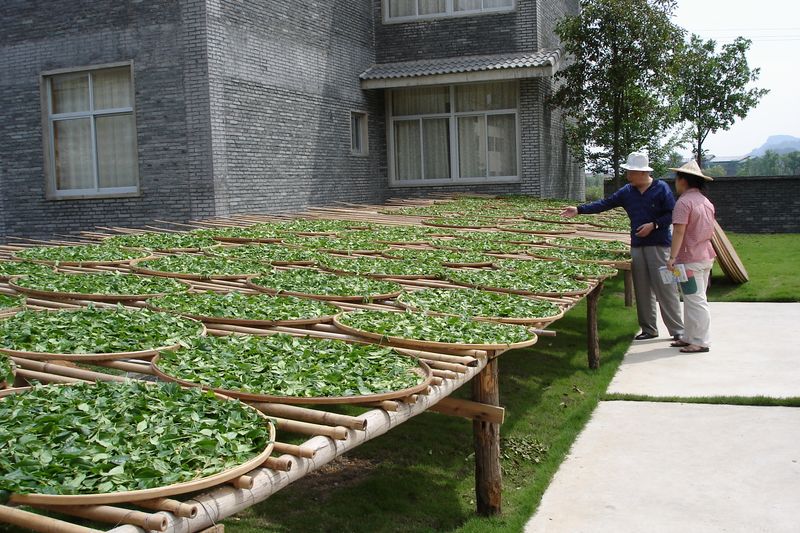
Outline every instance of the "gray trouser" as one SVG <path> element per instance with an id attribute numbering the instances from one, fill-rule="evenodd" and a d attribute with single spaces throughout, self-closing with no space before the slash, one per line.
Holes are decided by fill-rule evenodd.
<path id="1" fill-rule="evenodd" d="M 638 320 L 643 333 L 658 335 L 656 307 L 656 301 L 660 308 L 661 315 L 670 335 L 682 335 L 684 331 L 679 295 L 677 286 L 673 284 L 664 284 L 661 279 L 659 268 L 666 265 L 670 254 L 670 248 L 663 246 L 632 247 L 632 271 L 637 310 Z"/>

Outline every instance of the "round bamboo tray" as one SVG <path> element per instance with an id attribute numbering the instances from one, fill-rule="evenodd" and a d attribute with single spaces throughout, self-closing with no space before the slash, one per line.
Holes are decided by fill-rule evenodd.
<path id="1" fill-rule="evenodd" d="M 523 219 L 530 221 L 536 222 L 558 224 L 581 224 L 582 222 L 567 219 L 557 220 L 549 220 L 545 218 L 540 218 L 535 215 L 530 215 L 526 216 L 523 216 Z"/>
<path id="2" fill-rule="evenodd" d="M 8 281 L 9 286 L 15 290 L 30 296 L 60 300 L 86 300 L 104 302 L 115 302 L 138 301 L 165 295 L 167 293 L 158 293 L 135 295 L 115 295 L 84 293 L 61 292 L 33 289 L 18 285 L 16 281 L 20 276 L 15 276 Z"/>
<path id="3" fill-rule="evenodd" d="M 396 345 L 414 349 L 429 350 L 445 349 L 454 350 L 504 350 L 520 348 L 531 346 L 537 342 L 538 336 L 532 333 L 533 338 L 527 341 L 517 343 L 505 344 L 481 344 L 459 343 L 450 343 L 434 341 L 428 341 L 391 336 L 384 335 L 362 330 L 345 325 L 340 322 L 339 318 L 341 314 L 334 316 L 333 322 L 336 327 L 347 333 L 360 337 L 381 342 L 382 343 L 387 341 Z"/>
<path id="4" fill-rule="evenodd" d="M 297 236 L 318 237 L 334 237 L 338 236 L 338 233 L 333 231 L 288 231 L 286 232 Z"/>
<path id="5" fill-rule="evenodd" d="M 553 230 L 530 230 L 514 228 L 511 228 L 507 226 L 499 226 L 498 228 L 503 231 L 517 233 L 522 233 L 540 235 L 563 235 L 575 233 L 578 231 L 575 229 Z"/>
<path id="6" fill-rule="evenodd" d="M 342 255 L 346 256 L 357 255 L 379 255 L 383 252 L 380 250 L 347 250 L 337 249 L 321 248 L 317 251 L 324 253 Z"/>
<path id="7" fill-rule="evenodd" d="M 453 268 L 478 268 L 489 267 L 493 266 L 494 262 L 486 260 L 488 261 L 476 262 L 472 263 L 466 262 L 461 263 L 457 262 L 451 262 L 445 261 L 441 262 L 441 265 L 446 267 Z M 399 258 L 390 254 L 392 253 L 383 253 L 382 256 L 388 259 L 397 259 Z M 399 276 L 386 276 L 389 277 L 393 277 L 397 278 Z"/>
<path id="8" fill-rule="evenodd" d="M 260 275 L 257 273 L 252 273 L 225 275 L 214 275 L 206 276 L 197 274 L 183 273 L 177 273 L 152 270 L 137 266 L 141 262 L 152 258 L 142 258 L 131 262 L 129 266 L 132 271 L 142 274 L 153 276 L 163 277 L 187 280 L 202 281 L 212 280 L 225 281 L 231 281 L 244 279 L 251 276 Z"/>
<path id="9" fill-rule="evenodd" d="M 145 303 L 146 307 L 154 311 L 175 314 L 202 322 L 205 324 L 221 324 L 242 326 L 249 327 L 292 326 L 301 326 L 332 322 L 333 315 L 325 315 L 317 317 L 305 319 L 287 320 L 271 320 L 245 319 L 226 317 L 219 317 L 199 315 L 172 311 L 173 310 L 164 309 Z"/>
<path id="10" fill-rule="evenodd" d="M 423 377 L 423 381 L 414 387 L 386 393 L 368 395 L 327 397 L 304 397 L 276 396 L 223 389 L 217 389 L 171 376 L 163 372 L 158 366 L 159 355 L 151 361 L 151 367 L 159 378 L 169 381 L 173 381 L 185 386 L 199 387 L 205 390 L 210 390 L 216 393 L 246 401 L 278 403 L 300 405 L 325 405 L 348 404 L 358 404 L 376 402 L 401 398 L 422 392 L 430 386 L 433 376 L 430 367 L 422 361 L 417 360 L 418 366 L 415 370 L 417 374 Z"/>
<path id="11" fill-rule="evenodd" d="M 395 298 L 401 294 L 402 290 L 391 293 L 372 295 L 359 295 L 353 296 L 333 295 L 315 294 L 269 288 L 254 284 L 249 277 L 246 281 L 247 287 L 269 294 L 294 296 L 302 298 L 307 298 L 325 301 L 338 302 L 353 302 L 376 301 L 386 300 Z"/>
<path id="12" fill-rule="evenodd" d="M 531 317 L 519 318 L 499 317 L 471 316 L 470 318 L 477 321 L 492 322 L 502 323 L 516 325 L 523 325 L 527 326 L 556 321 L 564 317 L 565 311 L 562 309 L 558 314 L 548 317 Z M 397 300 L 397 304 L 404 309 L 411 311 L 437 316 L 447 316 L 451 317 L 464 316 L 459 314 L 428 311 L 419 309 L 404 303 L 404 302 Z"/>
<path id="13" fill-rule="evenodd" d="M 624 265 L 628 263 L 628 261 L 616 261 L 600 260 L 578 259 L 564 259 L 556 257 L 532 253 L 530 251 L 526 254 L 536 259 L 547 261 L 556 261 L 565 260 L 570 262 L 588 264 L 597 264 L 607 266 L 616 266 L 621 264 Z"/>
<path id="14" fill-rule="evenodd" d="M 137 351 L 125 352 L 91 353 L 81 354 L 38 352 L 0 348 L 0 353 L 35 360 L 60 360 L 77 362 L 82 361 L 103 361 L 121 359 L 144 359 L 153 357 L 160 351 L 171 349 L 176 349 L 181 345 L 177 344 L 167 346 L 157 347 Z M 202 322 L 189 318 L 197 322 L 202 327 L 199 336 L 207 336 L 207 328 Z M 64 310 L 46 310 L 38 312 L 55 312 Z"/>
<path id="15" fill-rule="evenodd" d="M 260 263 L 273 265 L 274 266 L 311 266 L 316 263 L 312 260 L 283 261 L 255 260 Z M 202 250 L 203 255 L 211 257 L 216 257 L 230 259 L 235 259 L 237 258 L 232 258 L 223 254 L 215 253 L 211 248 Z"/>
<path id="16" fill-rule="evenodd" d="M 423 220 L 422 224 L 427 226 L 458 229 L 473 229 L 477 230 L 482 229 L 489 229 L 499 227 L 495 225 L 460 225 L 446 224 L 436 223 L 427 220 Z"/>
<path id="17" fill-rule="evenodd" d="M 281 238 L 257 238 L 235 237 L 228 237 L 212 236 L 211 238 L 216 241 L 226 243 L 237 243 L 241 244 L 246 243 L 277 243 L 281 242 Z"/>
<path id="18" fill-rule="evenodd" d="M 349 271 L 329 268 L 324 266 L 320 266 L 320 271 L 321 270 L 339 275 L 356 275 L 368 277 L 376 279 L 396 279 L 407 280 L 430 279 L 439 279 L 435 274 L 420 274 L 398 275 L 388 274 L 366 273 L 351 272 Z"/>
<path id="19" fill-rule="evenodd" d="M 32 494 L 14 494 L 10 496 L 9 502 L 22 505 L 98 505 L 139 501 L 160 498 L 204 490 L 227 482 L 246 474 L 262 465 L 272 454 L 276 437 L 275 424 L 265 415 L 251 406 L 244 405 L 258 413 L 270 427 L 270 442 L 262 452 L 252 459 L 243 464 L 214 475 L 186 482 L 156 488 L 100 494 L 62 495 Z M 225 395 L 214 393 L 217 397 L 227 401 L 234 401 Z M 24 392 L 28 389 L 20 389 L 17 393 Z"/>
<path id="20" fill-rule="evenodd" d="M 582 296 L 589 293 L 592 287 L 580 291 L 558 292 L 534 292 L 522 290 L 497 287 L 486 286 L 474 284 L 470 284 L 456 281 L 448 280 L 451 283 L 460 286 L 493 292 L 497 292 L 521 295 L 526 296 L 534 296 L 551 297 L 555 298 L 559 297 Z"/>
<path id="21" fill-rule="evenodd" d="M 83 267 L 115 266 L 130 265 L 136 261 L 155 259 L 157 256 L 151 255 L 130 259 L 125 259 L 110 261 L 86 261 L 82 262 L 78 261 L 60 261 L 38 260 L 29 260 L 13 256 L 15 260 L 21 260 L 50 266 Z"/>

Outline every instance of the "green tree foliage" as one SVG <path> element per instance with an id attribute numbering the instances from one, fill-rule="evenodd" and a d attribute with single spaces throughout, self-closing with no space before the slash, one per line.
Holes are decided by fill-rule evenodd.
<path id="1" fill-rule="evenodd" d="M 785 175 L 800 176 L 800 151 L 796 151 L 785 154 L 780 154 L 771 150 L 766 152 L 763 156 L 748 159 L 742 162 L 738 168 L 737 175 L 742 176 L 774 176 Z"/>
<path id="2" fill-rule="evenodd" d="M 558 87 L 551 99 L 552 104 L 562 109 L 569 120 L 568 139 L 573 155 L 597 172 L 612 171 L 616 185 L 621 185 L 620 164 L 629 152 L 656 144 L 677 121 L 674 75 L 676 68 L 676 44 L 683 41 L 683 31 L 670 20 L 676 4 L 675 0 L 582 0 L 580 14 L 564 18 L 555 28 L 570 63 L 557 74 Z"/>
<path id="3" fill-rule="evenodd" d="M 681 119 L 691 124 L 693 131 L 693 151 L 699 165 L 704 158 L 703 144 L 709 133 L 729 129 L 737 119 L 744 118 L 751 108 L 755 107 L 768 90 L 750 87 L 759 78 L 759 69 L 750 69 L 746 55 L 752 41 L 741 37 L 736 38 L 732 43 L 723 45 L 719 51 L 714 40 L 703 41 L 698 35 L 693 35 L 681 52 L 677 78 L 681 87 L 681 96 L 679 102 Z"/>

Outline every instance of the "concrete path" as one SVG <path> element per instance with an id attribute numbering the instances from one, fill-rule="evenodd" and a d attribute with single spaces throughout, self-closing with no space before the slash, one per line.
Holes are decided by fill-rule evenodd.
<path id="1" fill-rule="evenodd" d="M 741 396 L 800 397 L 800 303 L 712 303 L 712 350 L 705 354 L 682 354 L 676 349 L 670 348 L 665 326 L 661 324 L 662 339 L 634 342 L 608 389 L 609 393 L 683 397 L 706 396 Z"/>
<path id="2" fill-rule="evenodd" d="M 654 396 L 653 402 L 602 401 L 549 486 L 536 513 L 526 526 L 525 533 L 659 533 L 663 532 L 800 533 L 800 408 L 675 403 L 657 402 L 658 396 L 745 396 L 800 397 L 800 304 L 712 303 L 712 350 L 707 354 L 682 354 L 670 347 L 662 324 L 663 339 L 634 343 L 607 392 Z"/>
<path id="3" fill-rule="evenodd" d="M 795 408 L 636 402 L 602 402 L 578 439 L 547 490 L 537 513 L 526 526 L 525 533 L 658 533 L 662 532 L 797 533 L 800 529 L 800 410 Z"/>

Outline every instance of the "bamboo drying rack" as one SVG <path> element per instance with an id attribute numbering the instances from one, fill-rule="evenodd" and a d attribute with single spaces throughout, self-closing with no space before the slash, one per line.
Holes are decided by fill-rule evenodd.
<path id="1" fill-rule="evenodd" d="M 487 516 L 501 511 L 500 427 L 505 411 L 499 404 L 498 357 L 506 350 L 414 349 L 396 345 L 398 351 L 420 358 L 432 369 L 433 380 L 428 390 L 397 400 L 375 402 L 362 405 L 367 411 L 358 416 L 341 415 L 316 408 L 277 403 L 249 402 L 277 422 L 278 438 L 285 433 L 307 436 L 307 440 L 298 445 L 277 441 L 272 455 L 262 466 L 232 481 L 206 491 L 184 502 L 169 497 L 131 503 L 134 509 L 105 505 L 46 508 L 63 515 L 116 524 L 112 533 L 131 533 L 152 530 L 175 533 L 201 531 L 260 501 L 361 444 L 387 432 L 426 410 L 473 420 L 477 512 Z M 18 244 L 0 246 L 0 260 L 9 256 L 27 245 L 96 243 L 107 236 L 143 231 L 182 232 L 190 229 L 241 226 L 288 219 L 283 216 L 242 215 L 231 217 L 181 223 L 160 221 L 141 229 L 103 227 L 58 241 L 19 240 Z M 400 225 L 421 224 L 422 217 L 379 213 L 389 206 L 422 206 L 451 200 L 443 196 L 425 200 L 399 199 L 379 205 L 340 204 L 336 206 L 312 209 L 300 215 L 306 218 L 335 219 Z M 102 380 L 120 381 L 126 378 L 89 369 L 11 356 L 16 366 L 17 386 L 35 380 L 50 384 Z M 375 342 L 345 332 L 330 323 L 249 326 L 206 322 L 209 335 L 251 334 L 264 335 L 283 333 L 364 343 Z M 604 281 L 592 279 L 588 293 L 548 299 L 560 305 L 562 313 L 531 325 L 539 335 L 554 335 L 545 329 L 586 296 L 588 327 L 588 365 L 597 369 L 600 355 L 597 322 L 597 305 Z M 39 531 L 92 532 L 96 530 L 10 506 L 0 505 L 0 520 Z M 119 361 L 91 361 L 86 364 L 120 370 L 150 379 L 155 377 L 148 358 Z M 186 280 L 194 289 L 255 294 L 245 280 Z M 99 307 L 115 305 L 85 300 L 68 300 L 45 296 L 28 298 L 27 306 L 34 309 L 66 309 L 92 304 Z M 459 286 L 437 279 L 390 279 L 411 290 L 426 287 L 455 288 Z M 367 303 L 338 301 L 336 305 L 344 309 L 404 310 L 393 301 Z M 131 271 L 128 266 L 60 266 L 63 272 Z M 618 238 L 585 225 L 576 225 L 579 235 L 605 240 Z M 472 383 L 472 400 L 452 399 L 450 394 L 468 382 Z M 626 304 L 631 302 L 629 265 L 620 265 L 626 276 Z M 7 282 L 0 282 L 0 294 L 18 294 Z M 130 308 L 146 307 L 143 301 L 123 302 Z"/>

